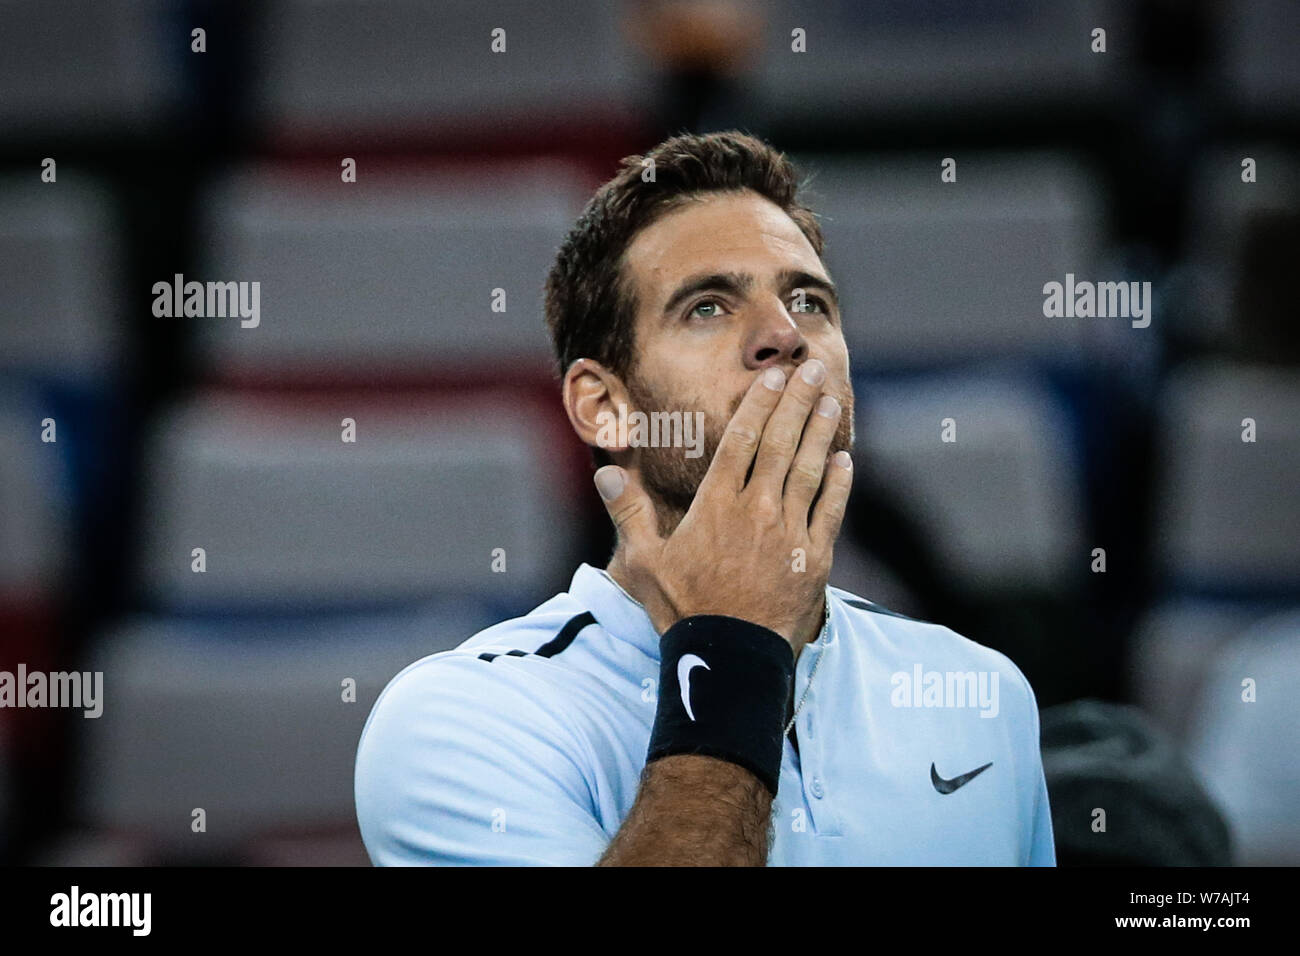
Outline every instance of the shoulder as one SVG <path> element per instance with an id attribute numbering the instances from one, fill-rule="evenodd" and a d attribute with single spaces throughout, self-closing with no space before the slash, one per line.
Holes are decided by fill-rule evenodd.
<path id="1" fill-rule="evenodd" d="M 455 648 L 418 659 L 394 676 L 377 697 L 359 737 L 357 763 L 358 779 L 384 779 L 403 770 L 413 775 L 441 774 L 449 784 L 475 767 L 477 772 L 532 768 L 562 777 L 586 769 L 590 754 L 579 674 L 552 665 L 546 655 L 557 640 L 568 640 L 579 627 L 567 604 L 550 602 L 530 614 L 489 627 Z"/>
<path id="2" fill-rule="evenodd" d="M 526 615 L 498 623 L 475 634 L 455 648 L 418 659 L 394 676 L 379 694 L 361 733 L 361 747 L 366 750 L 404 748 L 435 740 L 446 746 L 475 746 L 486 737 L 526 742 L 540 736 L 563 748 L 583 752 L 592 722 L 602 719 L 609 697 L 607 685 L 592 670 L 580 642 L 596 640 L 594 617 L 566 595 L 559 595 Z"/>
<path id="3" fill-rule="evenodd" d="M 451 653 L 470 653 L 484 660 L 490 660 L 501 655 L 513 657 L 533 657 L 553 659 L 569 649 L 584 631 L 596 624 L 595 616 L 566 595 L 560 595 L 526 615 L 505 621 L 485 629 L 472 636 Z"/>
<path id="4" fill-rule="evenodd" d="M 1020 668 L 1004 653 L 972 640 L 942 624 L 916 619 L 884 607 L 845 590 L 832 587 L 831 592 L 849 625 L 850 640 L 870 647 L 872 654 L 887 659 L 898 667 L 921 665 L 924 671 L 971 672 L 997 675 L 1001 692 L 1012 694 L 1012 703 L 1032 712 L 1033 722 L 1037 724 L 1037 705 L 1032 687 Z"/>
<path id="5" fill-rule="evenodd" d="M 566 671 L 555 668 L 492 666 L 500 658 L 518 658 L 549 662 L 568 647 L 594 620 L 591 614 L 578 608 L 575 602 L 554 599 L 526 615 L 501 622 L 472 635 L 457 647 L 421 658 L 394 675 L 377 699 L 372 712 L 397 709 L 407 710 L 433 700 L 449 703 L 461 702 L 476 708 L 490 709 L 498 697 L 508 695 L 517 706 L 524 707 L 531 701 L 547 707 L 551 695 L 561 692 Z"/>
<path id="6" fill-rule="evenodd" d="M 456 648 L 422 658 L 396 674 L 376 699 L 359 738 L 354 773 L 354 796 L 361 835 L 375 863 L 452 862 L 461 863 L 590 862 L 604 840 L 595 816 L 596 763 L 580 682 L 583 678 L 537 654 L 563 631 L 568 618 L 550 611 L 494 625 Z M 486 841 L 482 837 L 509 814 L 509 835 Z"/>

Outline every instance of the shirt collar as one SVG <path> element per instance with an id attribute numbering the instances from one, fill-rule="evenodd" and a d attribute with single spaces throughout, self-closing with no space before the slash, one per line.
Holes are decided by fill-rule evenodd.
<path id="1" fill-rule="evenodd" d="M 600 626 L 615 637 L 633 644 L 654 660 L 659 660 L 660 638 L 643 606 L 628 594 L 606 571 L 582 562 L 573 576 L 568 593 L 591 612 Z M 837 600 L 828 586 L 825 597 L 831 615 L 824 634 L 826 646 L 833 643 L 836 626 Z M 823 635 L 819 635 L 812 645 L 819 646 Z"/>
<path id="2" fill-rule="evenodd" d="M 603 570 L 583 563 L 577 568 L 570 585 L 569 594 L 590 611 L 602 628 L 617 638 L 633 644 L 653 659 L 658 659 L 660 638 L 643 606 L 634 599 Z"/>

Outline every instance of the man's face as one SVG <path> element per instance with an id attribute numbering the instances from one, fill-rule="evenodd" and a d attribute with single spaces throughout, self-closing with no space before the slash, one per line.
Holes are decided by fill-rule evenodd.
<path id="1" fill-rule="evenodd" d="M 626 252 L 624 266 L 636 292 L 635 362 L 626 384 L 636 411 L 704 412 L 704 455 L 690 458 L 683 448 L 639 448 L 636 463 L 648 492 L 660 503 L 660 533 L 670 532 L 689 508 L 728 423 L 754 378 L 773 364 L 788 373 L 810 358 L 820 359 L 828 369 L 823 391 L 837 398 L 844 410 L 830 452 L 853 449 L 853 396 L 837 298 L 823 264 L 797 225 L 775 204 L 751 191 L 710 194 L 664 215 L 637 235 Z"/>

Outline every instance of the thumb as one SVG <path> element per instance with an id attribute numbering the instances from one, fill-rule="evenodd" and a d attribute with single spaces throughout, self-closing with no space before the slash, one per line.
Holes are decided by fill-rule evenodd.
<path id="1" fill-rule="evenodd" d="M 629 544 L 638 541 L 652 541 L 658 539 L 653 505 L 649 497 L 630 473 L 617 465 L 608 465 L 596 470 L 593 480 L 605 506 L 621 538 Z"/>

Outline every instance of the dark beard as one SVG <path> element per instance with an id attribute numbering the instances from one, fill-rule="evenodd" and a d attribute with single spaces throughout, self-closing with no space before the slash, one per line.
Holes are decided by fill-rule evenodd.
<path id="1" fill-rule="evenodd" d="M 717 422 L 706 417 L 703 438 L 703 453 L 697 458 L 687 458 L 683 448 L 663 447 L 643 447 L 639 449 L 640 475 L 643 486 L 656 505 L 658 532 L 662 538 L 669 536 L 687 513 L 715 455 L 726 425 L 734 415 L 744 396 L 743 392 L 733 400 L 725 421 Z M 680 411 L 683 417 L 696 411 L 667 401 L 633 374 L 627 375 L 626 384 L 630 398 L 636 410 L 645 412 L 660 411 L 669 412 Z M 846 395 L 836 395 L 844 408 L 829 453 L 841 450 L 852 452 L 853 440 L 853 402 L 851 384 Z M 814 508 L 820 497 L 820 490 L 811 502 Z"/>

